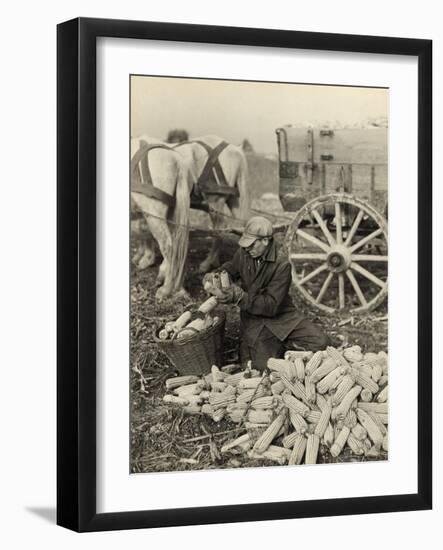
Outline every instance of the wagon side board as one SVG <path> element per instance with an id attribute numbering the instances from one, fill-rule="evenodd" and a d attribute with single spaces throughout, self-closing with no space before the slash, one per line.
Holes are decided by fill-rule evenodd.
<path id="1" fill-rule="evenodd" d="M 324 129 L 297 128 L 286 126 L 276 130 L 279 153 L 279 196 L 285 211 L 297 211 L 307 202 L 321 195 L 340 192 L 346 192 L 368 202 L 381 213 L 387 212 L 388 167 L 388 129 L 379 127 L 368 128 Z"/>

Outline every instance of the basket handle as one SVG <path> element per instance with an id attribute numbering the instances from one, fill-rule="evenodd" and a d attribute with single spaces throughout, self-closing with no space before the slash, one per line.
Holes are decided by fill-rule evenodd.
<path id="1" fill-rule="evenodd" d="M 190 330 L 196 333 L 197 333 L 201 332 L 199 331 L 193 327 L 183 327 L 185 328 L 178 330 L 180 331 L 175 332 L 171 339 L 171 341 L 174 341 L 177 336 L 185 330 Z"/>

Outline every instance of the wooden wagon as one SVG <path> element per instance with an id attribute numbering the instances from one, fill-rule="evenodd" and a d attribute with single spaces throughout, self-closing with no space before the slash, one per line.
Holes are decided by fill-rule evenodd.
<path id="1" fill-rule="evenodd" d="M 387 213 L 388 197 L 387 128 L 318 129 L 293 127 L 289 125 L 276 129 L 279 154 L 279 192 L 284 211 L 296 212 L 295 217 L 288 230 L 286 239 L 294 283 L 301 294 L 308 302 L 321 310 L 329 312 L 344 310 L 351 312 L 361 312 L 378 307 L 387 295 L 388 239 Z"/>

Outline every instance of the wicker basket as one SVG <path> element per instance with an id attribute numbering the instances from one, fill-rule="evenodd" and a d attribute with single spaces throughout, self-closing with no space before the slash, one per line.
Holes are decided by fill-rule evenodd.
<path id="1" fill-rule="evenodd" d="M 212 365 L 223 366 L 223 356 L 225 321 L 226 319 L 224 311 L 218 311 L 213 314 L 219 317 L 216 324 L 189 337 L 181 339 L 162 340 L 158 338 L 158 329 L 153 337 L 159 348 L 170 360 L 180 375 L 206 375 L 210 370 Z"/>

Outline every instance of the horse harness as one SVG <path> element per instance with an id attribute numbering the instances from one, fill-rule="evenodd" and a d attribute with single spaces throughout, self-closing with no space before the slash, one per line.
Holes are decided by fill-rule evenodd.
<path id="1" fill-rule="evenodd" d="M 175 197 L 154 186 L 148 162 L 148 153 L 153 149 L 164 149 L 174 151 L 174 149 L 164 144 L 149 144 L 144 141 L 140 141 L 140 147 L 131 160 L 131 191 L 140 193 L 150 198 L 154 198 L 165 204 L 170 208 L 174 208 L 176 200 Z"/>
<path id="2" fill-rule="evenodd" d="M 131 160 L 131 191 L 141 193 L 150 198 L 157 199 L 172 208 L 175 206 L 175 197 L 155 187 L 153 183 L 148 161 L 148 153 L 153 149 L 159 148 L 178 152 L 177 148 L 183 144 L 197 143 L 204 148 L 208 155 L 208 157 L 198 180 L 192 189 L 191 198 L 191 203 L 192 207 L 198 207 L 207 210 L 205 206 L 205 195 L 215 195 L 238 196 L 239 192 L 237 188 L 228 186 L 225 175 L 219 161 L 219 155 L 229 144 L 225 141 L 220 142 L 214 149 L 204 142 L 199 140 L 182 142 L 173 147 L 163 144 L 150 144 L 141 140 L 139 149 Z M 141 182 L 140 177 L 139 167 L 141 172 Z"/>
<path id="3" fill-rule="evenodd" d="M 203 147 L 207 153 L 208 157 L 201 173 L 194 187 L 193 192 L 196 198 L 204 198 L 204 194 L 226 195 L 235 196 L 239 195 L 237 187 L 230 187 L 227 183 L 226 177 L 220 164 L 219 157 L 221 153 L 229 144 L 225 141 L 221 141 L 215 148 L 200 140 L 192 140 L 179 143 L 174 147 L 177 148 L 186 144 L 196 143 Z"/>

